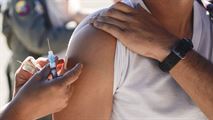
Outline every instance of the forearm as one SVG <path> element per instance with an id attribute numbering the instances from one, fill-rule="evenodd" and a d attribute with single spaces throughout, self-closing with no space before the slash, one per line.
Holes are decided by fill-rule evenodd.
<path id="1" fill-rule="evenodd" d="M 170 72 L 173 77 L 185 91 L 193 100 L 199 107 L 209 118 L 209 119 L 213 119 L 213 93 L 212 95 L 213 89 L 213 64 L 208 61 L 204 58 L 194 51 L 192 51 L 187 54 L 185 59 L 181 60 Z"/>

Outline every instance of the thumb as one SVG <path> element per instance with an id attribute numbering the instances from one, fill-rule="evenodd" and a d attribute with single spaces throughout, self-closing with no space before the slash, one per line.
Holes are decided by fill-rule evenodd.
<path id="1" fill-rule="evenodd" d="M 46 66 L 42 68 L 42 70 L 37 73 L 37 75 L 40 79 L 41 77 L 41 80 L 46 80 L 48 77 L 50 73 L 50 67 L 48 63 L 47 65 L 44 65 Z"/>
<path id="2" fill-rule="evenodd" d="M 79 77 L 82 71 L 83 65 L 79 63 L 77 64 L 70 70 L 66 72 L 63 76 L 64 79 L 63 79 L 66 85 L 69 85 L 76 81 Z"/>

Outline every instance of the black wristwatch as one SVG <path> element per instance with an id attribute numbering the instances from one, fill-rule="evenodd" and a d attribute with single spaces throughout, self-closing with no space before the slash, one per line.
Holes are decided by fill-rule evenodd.
<path id="1" fill-rule="evenodd" d="M 169 72 L 181 59 L 184 59 L 185 55 L 191 50 L 193 49 L 193 44 L 191 40 L 189 39 L 185 39 L 185 38 L 181 40 L 179 40 L 177 41 L 173 47 L 172 46 L 171 52 L 159 65 L 160 69 L 165 72 Z"/>

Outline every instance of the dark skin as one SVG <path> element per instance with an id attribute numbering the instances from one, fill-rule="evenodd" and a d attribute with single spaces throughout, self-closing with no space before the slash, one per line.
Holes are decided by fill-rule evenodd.
<path id="1" fill-rule="evenodd" d="M 145 0 L 146 5 L 148 6 L 152 13 L 152 15 L 147 13 L 142 7 L 136 10 L 122 4 L 117 4 L 110 9 L 120 11 L 113 15 L 109 12 L 101 15 L 94 20 L 94 26 L 109 33 L 123 42 L 128 48 L 141 55 L 152 58 L 156 60 L 161 61 L 170 53 L 170 49 L 176 40 L 180 38 L 186 37 L 190 37 L 192 33 L 192 21 L 192 0 L 173 1 L 163 0 L 159 1 L 149 0 Z M 186 55 L 185 59 L 181 60 L 170 72 L 172 76 L 205 114 L 209 119 L 213 119 L 213 97 L 212 93 L 213 89 L 213 64 L 201 56 L 196 51 L 192 50 Z M 170 7 L 170 11 L 166 11 L 168 3 Z M 174 16 L 173 11 L 176 15 L 183 16 L 179 18 Z M 125 17 L 130 19 L 127 21 L 121 19 Z M 177 7 L 179 7 L 178 13 L 176 11 Z M 167 2 L 167 4 L 163 4 L 163 2 Z M 149 25 L 153 25 L 150 29 Z M 144 44 L 150 42 L 152 44 Z M 140 15 L 136 15 L 140 13 Z"/>
<path id="2" fill-rule="evenodd" d="M 54 119 L 57 120 L 97 120 L 102 119 L 106 120 L 110 119 L 111 112 L 112 108 L 113 78 L 113 71 L 115 44 L 116 43 L 115 39 L 109 34 L 95 28 L 90 24 L 91 18 L 97 15 L 100 11 L 94 15 L 90 16 L 83 21 L 76 29 L 71 39 L 72 44 L 69 44 L 67 52 L 68 63 L 67 66 L 68 69 L 72 68 L 77 62 L 81 61 L 82 64 L 84 64 L 84 68 L 78 82 L 73 84 L 74 90 L 71 98 L 67 107 L 63 110 L 59 112 L 54 114 Z"/>
<path id="3" fill-rule="evenodd" d="M 52 113 L 58 112 L 67 106 L 68 99 L 69 99 L 71 95 L 70 92 L 72 92 L 70 88 L 72 87 L 71 84 L 77 80 L 80 74 L 82 69 L 82 65 L 80 64 L 76 65 L 75 68 L 72 69 L 63 74 L 61 73 L 64 71 L 63 67 L 57 66 L 59 70 L 59 77 L 55 79 L 48 80 L 48 76 L 50 75 L 50 69 L 49 65 L 45 65 L 49 62 L 44 58 L 40 59 L 35 60 L 41 67 L 45 66 L 44 67 L 41 71 L 39 71 L 34 74 L 32 74 L 24 70 L 23 69 L 23 65 L 31 58 L 29 57 L 25 59 L 25 60 L 21 65 L 17 71 L 16 74 L 15 81 L 16 79 L 15 93 L 14 97 L 8 104 L 0 113 L 0 120 L 32 120 L 40 118 Z"/>
<path id="4" fill-rule="evenodd" d="M 177 0 L 179 1 L 163 0 L 158 1 L 152 0 L 144 0 L 145 3 L 148 8 L 151 12 L 152 14 L 160 23 L 165 29 L 174 35 L 179 38 L 188 37 L 190 38 L 192 34 L 192 23 L 193 17 L 192 13 L 193 9 L 193 0 Z"/>
<path id="5" fill-rule="evenodd" d="M 126 46 L 130 49 L 139 54 L 148 57 L 161 61 L 170 53 L 171 46 L 180 38 L 187 37 L 191 37 L 192 33 L 192 10 L 193 0 L 145 0 L 145 3 L 154 15 L 149 14 L 141 8 L 133 9 L 120 3 L 113 6 L 109 9 L 98 12 L 95 16 L 100 15 L 93 22 L 93 26 L 91 26 L 91 22 L 89 18 L 84 21 L 77 29 L 71 39 L 72 43 L 68 48 L 67 54 L 68 62 L 68 68 L 73 66 L 73 61 L 81 61 L 84 65 L 84 72 L 80 78 L 80 79 L 75 85 L 76 88 L 67 108 L 60 112 L 55 114 L 55 120 L 72 120 L 110 119 L 112 107 L 112 101 L 113 99 L 112 94 L 115 44 L 116 37 Z M 194 51 L 192 51 L 186 55 L 186 58 L 177 64 L 170 73 L 188 94 L 192 99 L 208 117 L 209 119 L 213 119 L 213 95 L 211 94 L 213 90 L 213 80 L 212 73 L 213 65 L 208 61 L 199 55 Z M 168 6 L 171 6 L 168 12 Z"/>

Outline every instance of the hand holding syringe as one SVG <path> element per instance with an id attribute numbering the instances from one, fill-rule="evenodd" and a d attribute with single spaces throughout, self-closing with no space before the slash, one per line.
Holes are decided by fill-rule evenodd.
<path id="1" fill-rule="evenodd" d="M 80 74 L 81 74 L 82 66 L 81 64 L 77 64 L 73 69 L 68 70 L 63 74 L 57 73 L 61 75 L 55 79 L 53 79 L 49 80 L 49 73 L 51 72 L 50 68 L 50 64 L 48 64 L 48 60 L 44 58 L 39 58 L 35 60 L 33 57 L 28 57 L 23 62 L 17 61 L 22 64 L 21 65 L 17 71 L 15 77 L 15 93 L 14 97 L 5 110 L 3 111 L 0 117 L 1 120 L 18 119 L 36 119 L 49 114 L 50 113 L 54 113 L 59 111 L 63 109 L 68 105 L 67 102 L 71 97 L 70 95 L 72 83 L 73 83 L 78 79 Z M 58 65 L 57 64 L 57 69 L 61 70 L 63 67 L 60 68 L 60 62 L 61 61 L 56 58 L 53 58 L 57 60 Z M 19 111 L 20 114 L 17 116 L 13 111 Z M 32 108 L 31 104 L 32 106 L 33 104 L 33 110 Z M 24 109 L 22 110 L 20 112 L 20 109 Z M 35 110 L 37 111 L 39 112 L 35 112 Z M 20 103 L 21 100 L 21 105 Z"/>
<path id="2" fill-rule="evenodd" d="M 51 49 L 50 44 L 48 39 L 48 45 L 49 49 L 48 54 L 48 59 L 51 71 L 50 69 L 50 72 L 52 76 L 52 78 L 54 78 L 58 77 L 57 71 L 56 67 L 57 69 L 57 63 L 56 65 L 57 60 L 59 63 L 60 62 L 64 60 L 59 60 L 59 61 L 57 59 L 57 57 L 56 57 Z M 37 63 L 36 64 L 36 60 L 32 57 L 27 58 L 30 60 L 27 62 L 25 62 L 25 65 L 23 67 L 24 70 L 32 74 L 34 74 L 36 72 L 40 71 L 42 69 L 40 65 Z M 18 62 L 22 64 L 22 62 L 18 61 L 16 62 Z"/>

